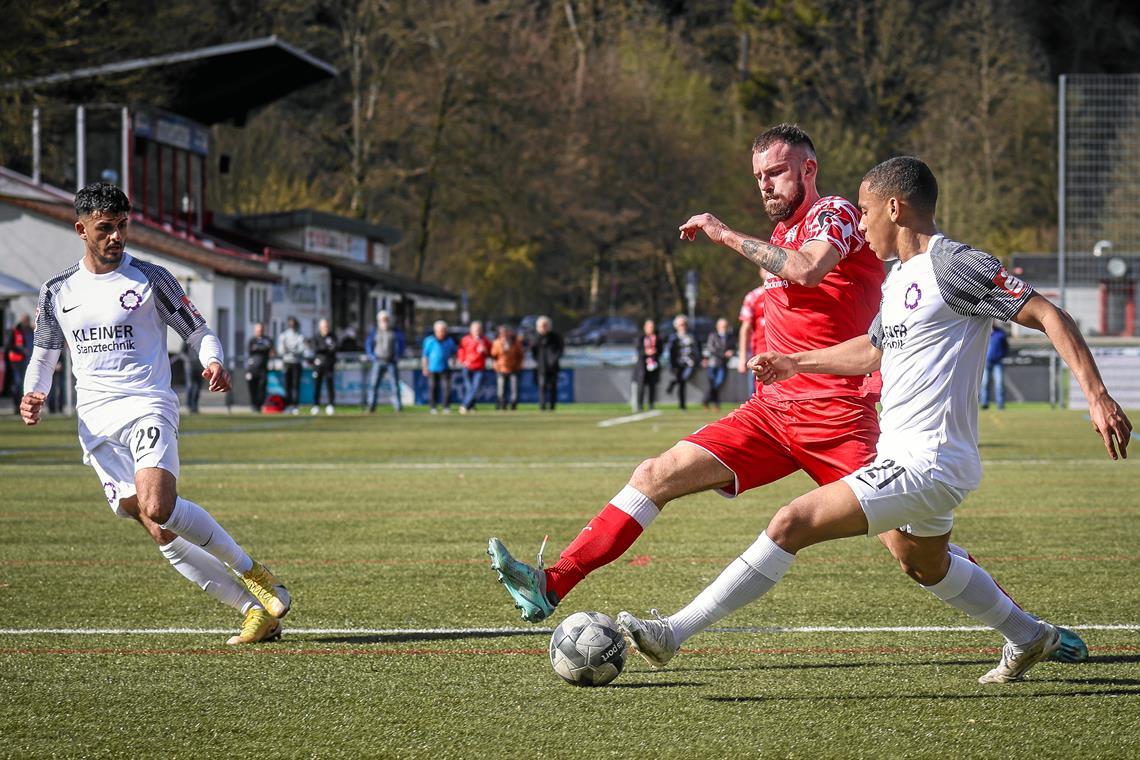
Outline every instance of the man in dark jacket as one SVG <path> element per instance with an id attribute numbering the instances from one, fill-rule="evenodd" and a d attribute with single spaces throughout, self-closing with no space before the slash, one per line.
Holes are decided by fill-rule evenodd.
<path id="1" fill-rule="evenodd" d="M 702 405 L 707 409 L 711 405 L 720 410 L 720 391 L 726 379 L 727 368 L 734 351 L 728 326 L 728 319 L 721 318 L 716 321 L 716 330 L 708 336 L 704 351 L 708 377 L 708 386 Z"/>
<path id="2" fill-rule="evenodd" d="M 686 392 L 687 384 L 694 372 L 700 357 L 700 351 L 696 338 L 688 331 L 688 319 L 683 315 L 678 315 L 673 322 L 675 331 L 668 344 L 668 354 L 673 377 L 667 389 L 667 393 L 672 392 L 673 388 L 677 388 L 679 409 L 686 410 Z"/>
<path id="3" fill-rule="evenodd" d="M 328 320 L 322 318 L 318 325 L 318 335 L 313 338 L 314 357 L 313 361 L 314 393 L 314 405 L 311 410 L 311 414 L 315 415 L 319 413 L 323 385 L 327 386 L 328 394 L 328 402 L 325 408 L 325 414 L 330 415 L 334 414 L 335 408 L 335 373 L 336 355 L 338 343 Z"/>
<path id="4" fill-rule="evenodd" d="M 254 335 L 250 338 L 247 349 L 246 368 L 245 377 L 249 388 L 251 408 L 255 412 L 260 412 L 265 401 L 268 375 L 269 361 L 273 353 L 273 341 L 264 334 L 264 324 L 259 322 L 254 325 Z"/>
<path id="5" fill-rule="evenodd" d="M 556 406 L 558 377 L 560 369 L 560 361 L 564 346 L 561 336 L 553 331 L 551 318 L 542 315 L 536 322 L 537 335 L 532 350 L 532 355 L 536 363 L 536 371 L 539 399 L 539 410 L 545 410 L 549 408 L 552 412 Z"/>

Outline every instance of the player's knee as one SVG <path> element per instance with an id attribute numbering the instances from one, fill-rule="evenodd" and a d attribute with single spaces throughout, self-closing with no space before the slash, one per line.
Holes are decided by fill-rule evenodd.
<path id="1" fill-rule="evenodd" d="M 138 503 L 138 507 L 139 513 L 145 517 L 149 522 L 160 524 L 167 522 L 171 515 L 174 505 L 173 499 L 165 499 L 161 495 L 155 494 L 139 498 Z"/>
<path id="2" fill-rule="evenodd" d="M 935 585 L 943 579 L 946 573 L 945 563 L 940 562 L 924 557 L 904 557 L 898 557 L 899 566 L 905 574 L 920 585 L 927 586 Z"/>
<path id="3" fill-rule="evenodd" d="M 807 513 L 794 502 L 779 509 L 771 519 L 765 531 L 770 539 L 784 549 L 793 553 L 799 550 L 810 526 Z"/>
<path id="4" fill-rule="evenodd" d="M 658 485 L 662 474 L 662 468 L 660 465 L 659 458 L 651 458 L 643 461 L 636 467 L 630 479 L 629 484 L 643 493 L 654 489 L 654 486 Z"/>

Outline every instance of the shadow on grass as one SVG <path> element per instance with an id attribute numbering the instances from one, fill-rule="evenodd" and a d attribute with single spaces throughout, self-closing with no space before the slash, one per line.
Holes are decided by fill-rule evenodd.
<path id="1" fill-rule="evenodd" d="M 474 633 L 470 632 L 425 632 L 412 633 L 327 636 L 307 640 L 320 643 L 366 644 L 403 643 L 421 641 L 452 641 L 468 639 L 484 639 L 518 637 L 532 637 L 545 635 L 541 632 L 519 631 L 486 631 Z"/>
<path id="2" fill-rule="evenodd" d="M 619 683 L 610 684 L 608 688 L 623 689 L 635 689 L 644 688 L 648 689 L 657 688 L 694 687 L 704 686 L 704 683 L 688 681 L 663 681 L 661 682 Z"/>
<path id="3" fill-rule="evenodd" d="M 853 662 L 805 663 L 788 664 L 780 663 L 763 663 L 747 666 L 685 667 L 674 668 L 678 672 L 724 672 L 760 670 L 768 671 L 779 670 L 817 670 L 879 668 L 894 668 L 902 664 L 916 666 L 926 665 L 941 666 L 993 666 L 994 657 L 971 660 L 941 660 L 926 662 L 909 662 L 905 663 L 876 661 L 872 662 L 857 661 Z"/>
<path id="4" fill-rule="evenodd" d="M 721 703 L 778 702 L 867 701 L 896 700 L 924 700 L 937 701 L 960 700 L 1013 699 L 1027 699 L 1049 697 L 1107 697 L 1140 696 L 1140 688 L 1114 688 L 1108 689 L 1037 692 L 1026 692 L 1019 690 L 987 691 L 974 694 L 908 694 L 878 695 L 846 695 L 842 696 L 812 695 L 743 696 L 737 697 L 711 696 L 702 697 L 706 701 Z M 1038 681 L 1038 683 L 1065 683 L 1056 681 Z"/>

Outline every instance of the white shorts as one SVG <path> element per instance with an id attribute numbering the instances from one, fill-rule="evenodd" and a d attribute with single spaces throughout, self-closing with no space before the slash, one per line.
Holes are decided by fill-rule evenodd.
<path id="1" fill-rule="evenodd" d="M 969 494 L 968 490 L 955 487 L 934 479 L 926 467 L 917 467 L 880 452 L 872 463 L 842 478 L 854 492 L 866 516 L 869 526 L 868 535 L 874 536 L 895 528 L 919 537 L 939 536 L 949 533 L 953 526 L 953 511 Z"/>
<path id="2" fill-rule="evenodd" d="M 150 414 L 133 421 L 113 435 L 96 440 L 82 442 L 85 450 L 84 463 L 91 465 L 99 476 L 109 505 L 119 517 L 131 517 L 120 509 L 119 500 L 135 495 L 135 473 L 141 469 L 157 467 L 179 477 L 178 430 L 177 425 L 160 414 Z"/>

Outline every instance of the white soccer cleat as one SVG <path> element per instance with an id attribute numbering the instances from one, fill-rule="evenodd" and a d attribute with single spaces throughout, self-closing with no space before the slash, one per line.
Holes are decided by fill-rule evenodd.
<path id="1" fill-rule="evenodd" d="M 331 416 L 335 413 L 335 409 L 333 405 L 329 404 L 325 406 L 325 413 L 327 416 Z"/>
<path id="2" fill-rule="evenodd" d="M 672 627 L 667 620 L 654 609 L 651 613 L 658 619 L 654 620 L 642 620 L 622 610 L 617 617 L 617 623 L 631 648 L 651 665 L 658 668 L 664 667 L 679 650 Z"/>
<path id="3" fill-rule="evenodd" d="M 998 666 L 979 678 L 979 683 L 1008 683 L 1023 680 L 1026 672 L 1037 663 L 1048 658 L 1061 644 L 1060 634 L 1052 625 L 1042 622 L 1042 631 L 1038 638 L 1019 650 L 1008 642 L 1003 648 L 1002 658 Z"/>
<path id="4" fill-rule="evenodd" d="M 314 416 L 318 415 L 321 409 L 317 406 L 313 406 L 310 411 L 310 414 Z"/>

